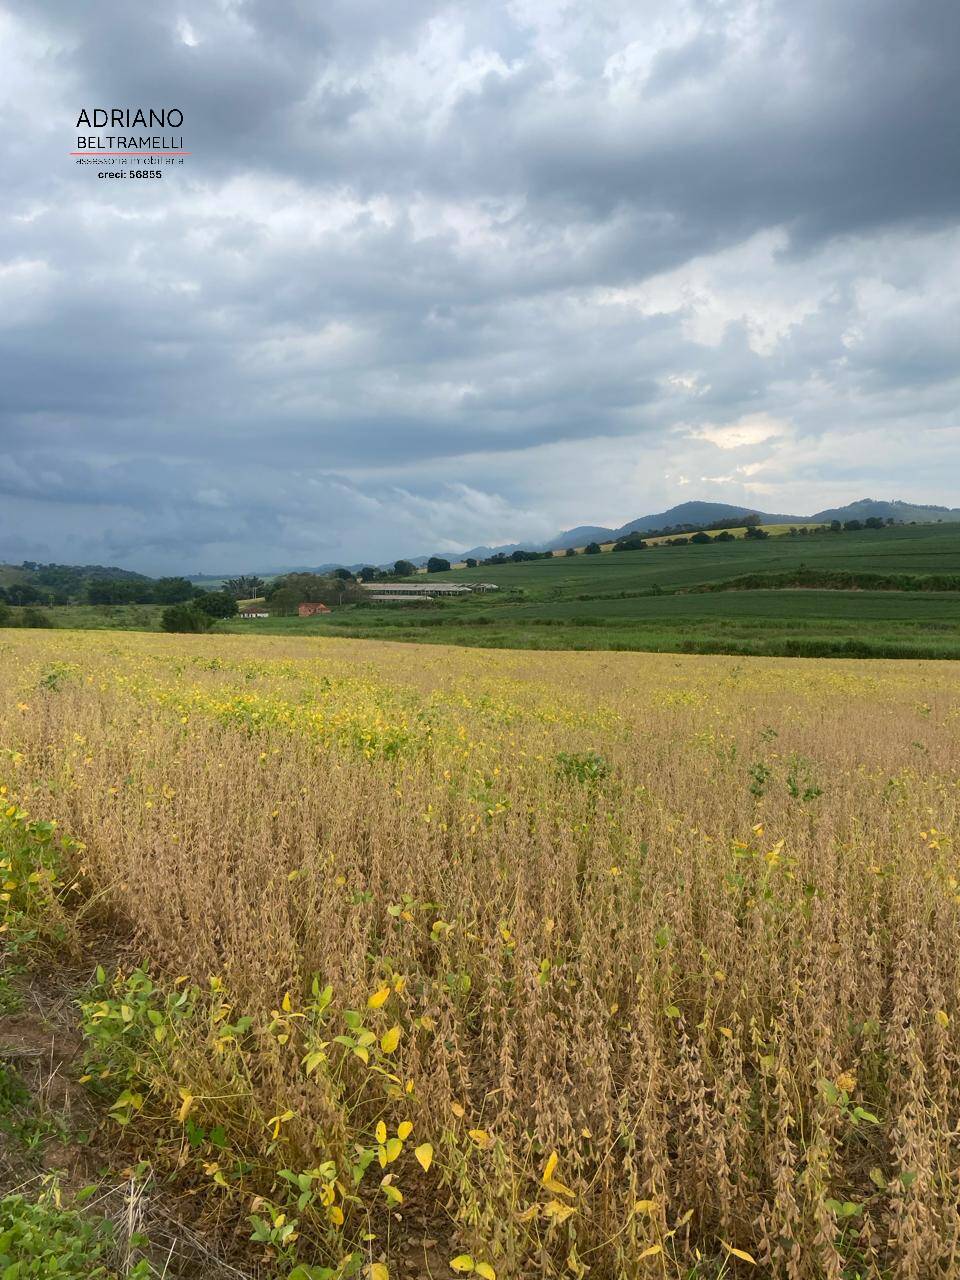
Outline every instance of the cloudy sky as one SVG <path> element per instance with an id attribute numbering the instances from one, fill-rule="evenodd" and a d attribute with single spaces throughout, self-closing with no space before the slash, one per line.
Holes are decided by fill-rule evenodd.
<path id="1" fill-rule="evenodd" d="M 194 0 L 178 4 L 0 0 L 0 557 L 112 563 L 154 572 L 234 570 L 377 559 L 550 535 L 577 523 L 615 524 L 693 497 L 801 514 L 865 496 L 960 504 L 960 4 L 948 0 L 463 0 Z M 71 162 L 80 107 L 180 107 L 189 160 L 158 182 L 110 182 Z"/>

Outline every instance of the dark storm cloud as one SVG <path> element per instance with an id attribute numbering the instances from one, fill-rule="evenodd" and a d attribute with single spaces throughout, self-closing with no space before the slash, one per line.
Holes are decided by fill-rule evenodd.
<path id="1" fill-rule="evenodd" d="M 913 496 L 947 501 L 945 462 L 953 461 L 960 298 L 957 221 L 960 210 L 960 8 L 945 0 L 652 2 L 608 0 L 581 11 L 540 2 L 284 5 L 282 14 L 265 0 L 212 0 L 189 7 L 8 2 L 0 22 L 3 166 L 9 193 L 0 221 L 0 554 L 113 558 L 150 569 L 370 558 L 482 541 L 547 536 L 560 524 L 625 519 L 675 499 L 675 483 L 724 486 L 706 496 L 812 508 L 836 480 L 905 481 L 897 430 L 930 444 L 912 451 Z M 80 106 L 180 107 L 189 165 L 147 188 L 116 189 L 66 159 Z M 869 469 L 851 455 L 875 427 Z"/>

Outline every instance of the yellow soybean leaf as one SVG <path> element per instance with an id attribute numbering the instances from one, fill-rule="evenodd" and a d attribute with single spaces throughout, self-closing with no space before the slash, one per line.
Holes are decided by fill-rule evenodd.
<path id="1" fill-rule="evenodd" d="M 454 1101 L 451 1105 L 451 1110 L 455 1117 L 462 1118 L 465 1116 L 465 1110 L 462 1105 Z"/>
<path id="2" fill-rule="evenodd" d="M 400 1025 L 396 1025 L 385 1033 L 381 1040 L 381 1048 L 384 1053 L 389 1054 L 396 1050 L 400 1040 L 401 1032 Z"/>
<path id="3" fill-rule="evenodd" d="M 638 1256 L 639 1259 L 656 1256 L 663 1252 L 663 1248 L 661 1244 L 655 1244 L 643 1250 Z"/>
<path id="4" fill-rule="evenodd" d="M 936 1012 L 935 1017 L 937 1022 L 942 1028 L 946 1028 L 949 1023 L 949 1017 L 945 1010 L 939 1008 Z"/>
<path id="5" fill-rule="evenodd" d="M 490 1143 L 490 1136 L 487 1131 L 480 1129 L 472 1129 L 468 1131 L 468 1135 L 476 1144 L 482 1148 L 487 1147 Z"/>
<path id="6" fill-rule="evenodd" d="M 544 1207 L 544 1211 L 547 1215 L 558 1223 L 562 1223 L 575 1212 L 574 1208 L 554 1199 L 548 1202 Z"/>
<path id="7" fill-rule="evenodd" d="M 387 1266 L 381 1263 L 372 1263 L 369 1268 L 369 1280 L 389 1280 L 389 1272 Z"/>
<path id="8" fill-rule="evenodd" d="M 409 1137 L 413 1130 L 413 1124 L 408 1121 L 404 1121 L 398 1126 L 397 1135 L 401 1141 L 405 1141 Z"/>
<path id="9" fill-rule="evenodd" d="M 390 987 L 383 986 L 369 996 L 367 1002 L 368 1007 L 372 1009 L 380 1008 L 386 1001 L 390 994 Z"/>
<path id="10" fill-rule="evenodd" d="M 422 1168 L 427 1173 L 432 1163 L 434 1151 L 431 1143 L 424 1143 L 417 1147 L 414 1152 L 415 1157 Z"/>
<path id="11" fill-rule="evenodd" d="M 469 1255 L 462 1254 L 457 1256 L 450 1260 L 450 1265 L 453 1270 L 460 1273 L 467 1273 L 475 1271 L 475 1263 L 473 1258 Z"/>
<path id="12" fill-rule="evenodd" d="M 403 1194 L 389 1180 L 389 1176 L 381 1181 L 381 1188 L 388 1201 L 392 1204 L 403 1204 Z"/>
<path id="13" fill-rule="evenodd" d="M 403 1145 L 399 1138 L 390 1138 L 385 1144 L 387 1162 L 390 1163 L 396 1160 L 402 1152 Z"/>
<path id="14" fill-rule="evenodd" d="M 720 1240 L 724 1248 L 733 1256 L 752 1265 L 757 1265 L 755 1260 L 750 1254 L 745 1251 L 735 1248 L 725 1241 Z"/>
<path id="15" fill-rule="evenodd" d="M 290 1012 L 292 1008 L 290 993 L 286 992 L 283 997 L 281 1007 L 284 1012 Z"/>
<path id="16" fill-rule="evenodd" d="M 305 1071 L 308 1075 L 317 1069 L 325 1060 L 326 1056 L 323 1050 L 314 1050 L 306 1055 L 303 1059 L 303 1064 Z"/>
<path id="17" fill-rule="evenodd" d="M 344 1224 L 344 1215 L 340 1206 L 334 1205 L 328 1209 L 328 1218 L 333 1224 L 339 1226 Z"/>
<path id="18" fill-rule="evenodd" d="M 484 1280 L 496 1280 L 496 1274 L 495 1270 L 491 1264 L 487 1262 L 478 1262 L 475 1266 L 475 1274 L 484 1278 Z"/>
<path id="19" fill-rule="evenodd" d="M 575 1192 L 570 1188 L 555 1178 L 544 1184 L 547 1189 L 555 1194 L 567 1196 L 571 1198 L 575 1198 Z"/>
<path id="20" fill-rule="evenodd" d="M 658 1201 L 651 1199 L 643 1199 L 637 1201 L 634 1206 L 634 1212 L 638 1214 L 648 1214 L 654 1212 L 658 1206 Z"/>
<path id="21" fill-rule="evenodd" d="M 553 1151 L 547 1161 L 541 1180 L 543 1186 L 555 1194 L 561 1194 L 573 1198 L 575 1194 L 569 1187 L 553 1177 L 558 1161 L 558 1152 Z"/>
<path id="22" fill-rule="evenodd" d="M 375 1133 L 376 1139 L 378 1143 L 383 1144 L 387 1141 L 387 1129 L 385 1124 L 382 1120 L 377 1123 Z"/>
<path id="23" fill-rule="evenodd" d="M 194 1104 L 194 1096 L 187 1089 L 180 1089 L 179 1092 L 182 1102 L 181 1106 L 178 1112 L 178 1122 L 182 1124 L 186 1119 Z"/>

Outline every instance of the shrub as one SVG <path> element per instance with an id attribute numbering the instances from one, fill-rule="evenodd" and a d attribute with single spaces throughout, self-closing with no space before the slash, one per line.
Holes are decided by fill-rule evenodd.
<path id="1" fill-rule="evenodd" d="M 48 614 L 41 609 L 34 607 L 28 607 L 24 609 L 22 617 L 22 626 L 29 628 L 52 628 L 55 624 Z"/>
<path id="2" fill-rule="evenodd" d="M 161 616 L 161 627 L 164 631 L 173 632 L 181 632 L 200 633 L 208 631 L 212 624 L 212 618 L 206 613 L 192 604 L 174 604 L 165 609 Z"/>
<path id="3" fill-rule="evenodd" d="M 633 532 L 620 539 L 619 538 L 612 549 L 616 552 L 646 549 L 648 544 L 644 540 L 641 534 L 637 532 Z"/>

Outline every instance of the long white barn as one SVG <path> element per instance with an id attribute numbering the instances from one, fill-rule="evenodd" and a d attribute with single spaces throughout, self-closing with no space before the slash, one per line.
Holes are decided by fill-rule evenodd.
<path id="1" fill-rule="evenodd" d="M 360 584 L 364 590 L 381 599 L 394 599 L 398 600 L 421 597 L 460 596 L 471 593 L 473 588 L 467 584 L 445 582 L 439 583 L 426 581 L 422 584 L 373 582 Z"/>

